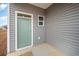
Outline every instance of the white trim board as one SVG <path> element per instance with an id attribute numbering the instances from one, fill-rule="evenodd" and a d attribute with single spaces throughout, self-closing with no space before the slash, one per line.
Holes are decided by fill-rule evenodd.
<path id="1" fill-rule="evenodd" d="M 8 16 L 7 20 L 8 18 L 7 23 L 7 53 L 11 52 L 10 51 L 10 30 L 9 32 L 10 27 L 9 20 L 10 22 L 9 16 L 10 18 L 9 7 L 10 6 L 8 2 Z"/>
<path id="2" fill-rule="evenodd" d="M 33 45 L 33 14 L 23 12 L 19 11 L 15 11 L 15 50 L 20 50 L 34 46 Z M 31 16 L 31 24 L 32 28 L 31 26 L 32 33 L 31 35 L 32 37 L 32 41 L 30 46 L 27 46 L 23 48 L 17 49 L 17 13 L 19 13 L 29 15 Z"/>
<path id="3" fill-rule="evenodd" d="M 38 27 L 44 27 L 45 25 L 45 17 L 41 15 L 38 15 Z M 43 25 L 39 25 L 39 17 L 43 17 Z"/>

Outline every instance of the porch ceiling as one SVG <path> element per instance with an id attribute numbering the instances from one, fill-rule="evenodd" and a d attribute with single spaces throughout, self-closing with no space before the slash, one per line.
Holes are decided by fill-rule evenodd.
<path id="1" fill-rule="evenodd" d="M 53 3 L 29 3 L 31 4 L 38 7 L 45 9 L 46 9 Z"/>

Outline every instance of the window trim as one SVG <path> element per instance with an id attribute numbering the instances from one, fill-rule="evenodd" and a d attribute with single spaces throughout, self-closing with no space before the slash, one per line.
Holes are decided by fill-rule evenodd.
<path id="1" fill-rule="evenodd" d="M 44 22 L 45 22 L 44 18 L 45 20 L 44 16 L 40 15 L 38 15 L 38 27 L 44 27 Z M 43 21 L 39 21 L 39 17 L 43 17 Z M 43 22 L 43 25 L 39 25 L 39 22 Z"/>

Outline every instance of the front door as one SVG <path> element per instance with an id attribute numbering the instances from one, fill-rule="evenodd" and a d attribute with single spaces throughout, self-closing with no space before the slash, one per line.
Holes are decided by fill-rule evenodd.
<path id="1" fill-rule="evenodd" d="M 32 41 L 32 38 L 31 33 L 32 35 L 31 26 L 31 18 L 29 18 L 20 16 L 18 17 L 17 18 L 17 49 L 24 48 L 30 46 L 31 46 L 32 42 L 31 44 Z"/>

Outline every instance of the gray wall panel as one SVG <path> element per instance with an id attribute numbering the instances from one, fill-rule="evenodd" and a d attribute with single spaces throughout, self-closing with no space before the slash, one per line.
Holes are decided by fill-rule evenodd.
<path id="1" fill-rule="evenodd" d="M 47 16 L 46 25 L 46 31 L 47 35 L 46 33 L 47 42 L 52 45 L 56 46 L 59 50 L 64 51 L 62 52 L 66 55 L 79 55 L 79 4 L 54 4 L 52 5 L 46 10 L 47 12 L 46 18 Z"/>
<path id="2" fill-rule="evenodd" d="M 33 35 L 35 35 L 33 37 L 33 42 L 34 40 L 33 44 L 34 43 L 33 45 L 35 46 L 39 44 L 44 42 L 45 40 L 45 27 L 38 27 L 38 15 L 43 15 L 44 17 L 44 10 L 40 8 L 36 7 L 26 3 L 24 4 L 16 3 L 18 4 L 12 3 L 14 4 L 10 4 L 10 12 L 9 10 L 10 14 L 10 52 L 15 50 L 15 11 L 19 11 L 27 13 L 29 13 L 33 14 L 33 29 L 34 27 L 33 31 L 34 29 L 33 33 L 34 31 Z M 39 35 L 41 38 L 40 40 L 36 39 L 38 38 Z"/>

